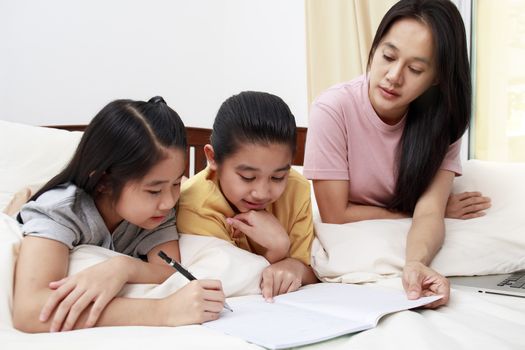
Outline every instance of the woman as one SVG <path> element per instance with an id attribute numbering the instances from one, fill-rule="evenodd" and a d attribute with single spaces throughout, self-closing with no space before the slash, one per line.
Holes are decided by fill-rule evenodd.
<path id="1" fill-rule="evenodd" d="M 462 172 L 459 156 L 462 135 L 468 126 L 471 107 L 471 86 L 464 25 L 456 6 L 448 0 L 402 0 L 394 5 L 383 18 L 376 33 L 369 56 L 367 74 L 348 82 L 334 86 L 319 96 L 312 106 L 305 154 L 304 175 L 313 181 L 315 194 L 322 220 L 331 223 L 343 223 L 363 220 L 414 217 L 407 237 L 405 265 L 403 271 L 403 285 L 410 299 L 431 294 L 443 294 L 444 298 L 430 305 L 434 307 L 444 304 L 448 301 L 450 289 L 447 279 L 428 267 L 444 241 L 444 217 L 468 218 L 481 216 L 490 205 L 490 199 L 476 192 L 449 197 L 454 177 Z"/>

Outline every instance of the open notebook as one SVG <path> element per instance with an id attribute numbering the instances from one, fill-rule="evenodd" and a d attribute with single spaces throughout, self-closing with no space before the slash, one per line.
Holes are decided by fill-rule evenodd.
<path id="1" fill-rule="evenodd" d="M 314 343 L 349 333 L 356 332 L 375 327 L 382 315 L 424 305 L 440 298 L 440 296 L 427 297 L 416 300 L 408 300 L 403 291 L 372 286 L 332 283 L 321 283 L 313 285 L 306 286 L 296 292 L 278 296 L 274 298 L 274 303 L 266 303 L 260 295 L 254 295 L 227 299 L 234 312 L 223 312 L 218 320 L 204 323 L 206 327 L 239 337 L 249 342 L 272 349 L 280 349 Z"/>

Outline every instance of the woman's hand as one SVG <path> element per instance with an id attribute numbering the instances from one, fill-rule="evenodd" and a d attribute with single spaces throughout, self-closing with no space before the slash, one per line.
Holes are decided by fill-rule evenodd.
<path id="1" fill-rule="evenodd" d="M 439 306 L 444 305 L 448 302 L 450 294 L 450 285 L 448 279 L 420 262 L 412 261 L 406 263 L 403 269 L 402 281 L 409 300 L 417 299 L 423 296 L 442 295 L 444 297 L 424 306 L 427 308 L 435 308 Z"/>
<path id="2" fill-rule="evenodd" d="M 232 238 L 238 237 L 241 233 L 246 235 L 258 244 L 267 249 L 267 251 L 263 256 L 272 263 L 281 260 L 287 256 L 290 245 L 290 240 L 287 233 L 275 216 L 265 210 L 257 211 L 251 211 L 239 214 L 232 218 L 227 218 L 226 221 L 233 229 Z"/>
<path id="3" fill-rule="evenodd" d="M 301 287 L 302 283 L 302 277 L 305 273 L 306 266 L 299 260 L 291 258 L 287 258 L 269 266 L 263 270 L 261 282 L 261 289 L 263 297 L 267 301 L 272 302 L 274 296 L 295 291 Z"/>
<path id="4" fill-rule="evenodd" d="M 446 218 L 465 219 L 477 218 L 485 215 L 484 209 L 485 210 L 491 207 L 491 201 L 489 197 L 485 197 L 479 192 L 464 192 L 450 195 L 447 204 L 445 215 Z"/>
<path id="5" fill-rule="evenodd" d="M 43 307 L 40 314 L 39 321 L 46 322 L 53 312 L 55 312 L 50 328 L 51 332 L 71 330 L 84 310 L 92 305 L 84 327 L 93 327 L 96 323 L 100 315 L 107 305 L 120 291 L 127 281 L 128 272 L 126 270 L 130 257 L 117 256 L 90 267 L 74 275 L 55 281 L 49 283 L 49 287 L 54 290 L 49 297 Z"/>
<path id="6" fill-rule="evenodd" d="M 217 280 L 193 280 L 178 291 L 165 298 L 160 300 L 159 315 L 165 320 L 163 323 L 168 326 L 175 326 L 193 324 L 198 324 L 217 319 L 224 306 L 225 296 L 222 287 L 221 282 Z"/>

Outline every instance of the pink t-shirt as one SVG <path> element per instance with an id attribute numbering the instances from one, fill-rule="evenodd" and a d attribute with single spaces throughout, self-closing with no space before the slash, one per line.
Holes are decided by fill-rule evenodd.
<path id="1" fill-rule="evenodd" d="M 395 191 L 397 163 L 395 159 L 396 150 L 400 142 L 405 124 L 405 117 L 395 125 L 388 125 L 381 120 L 374 110 L 369 99 L 367 77 L 363 75 L 354 80 L 336 85 L 321 94 L 312 105 L 307 134 L 303 175 L 309 179 L 330 180 L 349 180 L 349 202 L 367 205 L 386 206 L 391 200 Z M 461 165 L 459 157 L 461 138 L 450 146 L 440 168 L 461 174 Z"/>

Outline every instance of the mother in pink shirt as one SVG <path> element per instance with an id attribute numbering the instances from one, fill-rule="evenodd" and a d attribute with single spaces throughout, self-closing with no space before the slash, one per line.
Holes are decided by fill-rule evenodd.
<path id="1" fill-rule="evenodd" d="M 405 265 L 403 271 L 403 284 L 409 298 L 415 299 L 423 295 L 444 294 L 444 298 L 430 305 L 434 307 L 447 303 L 450 291 L 448 280 L 428 266 L 444 242 L 444 217 L 471 218 L 481 216 L 490 205 L 490 199 L 477 192 L 450 195 L 454 178 L 462 173 L 459 155 L 462 136 L 468 126 L 471 110 L 471 83 L 464 25 L 456 6 L 448 0 L 401 0 L 392 7 L 383 18 L 375 35 L 369 56 L 367 73 L 351 81 L 334 86 L 320 95 L 312 105 L 305 151 L 304 175 L 313 181 L 315 195 L 323 223 L 345 223 L 371 219 L 386 219 L 414 217 L 407 237 Z"/>

